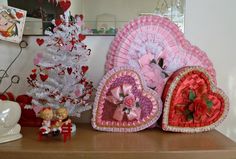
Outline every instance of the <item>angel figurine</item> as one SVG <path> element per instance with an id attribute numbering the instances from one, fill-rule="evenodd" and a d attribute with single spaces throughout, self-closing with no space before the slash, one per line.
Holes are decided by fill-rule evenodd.
<path id="1" fill-rule="evenodd" d="M 51 131 L 51 122 L 53 118 L 53 110 L 49 107 L 45 108 L 43 108 L 40 112 L 40 118 L 44 119 L 43 120 L 42 125 L 40 128 L 40 132 L 44 135 L 48 135 Z"/>
<path id="2" fill-rule="evenodd" d="M 57 109 L 56 110 L 55 114 L 56 120 L 52 129 L 52 134 L 55 136 L 59 135 L 62 131 L 62 127 L 64 124 L 67 125 L 71 123 L 71 119 L 69 119 L 68 112 L 66 108 L 62 107 L 61 107 Z"/>

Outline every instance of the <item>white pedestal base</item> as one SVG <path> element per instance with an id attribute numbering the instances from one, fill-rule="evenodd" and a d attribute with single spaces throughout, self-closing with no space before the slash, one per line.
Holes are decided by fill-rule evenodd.
<path id="1" fill-rule="evenodd" d="M 0 143 L 3 143 L 12 141 L 17 140 L 21 138 L 22 138 L 22 134 L 14 134 L 16 135 L 11 135 L 1 136 L 0 139 Z"/>

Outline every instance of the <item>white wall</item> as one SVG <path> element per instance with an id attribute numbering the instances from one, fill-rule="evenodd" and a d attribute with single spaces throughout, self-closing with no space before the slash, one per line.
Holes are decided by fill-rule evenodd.
<path id="1" fill-rule="evenodd" d="M 217 74 L 218 85 L 229 95 L 231 106 L 230 112 L 227 118 L 218 129 L 223 133 L 236 141 L 236 129 L 235 125 L 236 117 L 236 96 L 236 64 L 235 60 L 236 54 L 236 39 L 235 41 L 236 33 L 236 14 L 235 10 L 236 2 L 235 0 L 186 0 L 186 23 L 185 32 L 187 39 L 189 39 L 191 43 L 198 46 L 203 50 L 207 52 L 211 60 L 213 61 Z M 91 69 L 89 73 L 90 78 L 97 84 L 102 77 L 103 73 L 105 58 L 109 45 L 114 37 L 104 37 L 106 36 L 95 37 L 91 36 L 85 41 L 92 50 L 92 55 L 89 61 L 89 64 Z M 33 66 L 32 61 L 35 54 L 41 50 L 35 43 L 36 37 L 25 37 L 25 40 L 29 43 L 29 47 L 24 52 L 20 58 L 9 71 L 11 75 L 15 73 L 19 74 L 22 78 L 20 85 L 12 87 L 11 91 L 12 91 L 16 94 L 24 93 L 27 89 L 26 76 L 30 73 Z M 6 68 L 8 64 L 16 54 L 18 49 L 15 44 L 7 42 L 0 41 L 0 68 Z M 89 112 L 84 118 L 84 120 L 89 121 Z"/>
<path id="2" fill-rule="evenodd" d="M 206 52 L 211 60 L 212 60 L 216 70 L 217 75 L 218 85 L 221 88 L 226 92 L 229 97 L 230 101 L 230 111 L 228 117 L 218 129 L 226 135 L 236 140 L 236 124 L 235 126 L 236 117 L 236 64 L 235 60 L 236 56 L 236 14 L 235 10 L 236 2 L 235 0 L 186 0 L 186 17 L 185 34 L 188 40 L 199 47 Z"/>
<path id="3" fill-rule="evenodd" d="M 8 5 L 7 0 L 0 0 L 0 4 L 7 5 L 7 3 Z"/>

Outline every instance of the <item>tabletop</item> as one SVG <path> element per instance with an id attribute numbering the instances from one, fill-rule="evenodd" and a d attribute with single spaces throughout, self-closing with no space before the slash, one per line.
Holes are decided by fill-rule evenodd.
<path id="1" fill-rule="evenodd" d="M 20 159 L 40 159 L 44 158 L 53 159 L 73 159 L 78 158 L 115 159 L 130 159 L 134 158 L 137 159 L 145 158 L 150 159 L 155 158 L 173 158 L 177 159 L 181 158 L 202 159 L 207 158 L 221 159 L 223 158 L 236 159 L 236 143 L 215 130 L 209 132 L 193 134 L 174 133 L 164 132 L 158 128 L 150 129 L 135 133 L 117 133 L 99 132 L 95 130 L 88 124 L 78 124 L 76 132 L 71 139 L 64 143 L 62 138 L 58 137 L 44 137 L 40 142 L 38 139 L 38 128 L 23 127 L 21 133 L 22 131 L 23 138 L 16 141 L 9 142 L 4 144 L 0 144 L 0 159 L 11 159 L 15 158 Z"/>

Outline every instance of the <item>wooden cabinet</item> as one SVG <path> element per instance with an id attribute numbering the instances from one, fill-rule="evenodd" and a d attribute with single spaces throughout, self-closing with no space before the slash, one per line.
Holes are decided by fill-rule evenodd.
<path id="1" fill-rule="evenodd" d="M 93 130 L 89 124 L 81 124 L 77 126 L 77 133 L 71 138 L 73 139 L 64 143 L 62 138 L 43 138 L 43 141 L 38 141 L 37 136 L 38 128 L 31 128 L 23 127 L 22 130 L 23 138 L 19 140 L 3 144 L 0 145 L 0 159 L 56 159 L 77 159 L 81 158 L 92 159 L 149 159 L 171 158 L 178 159 L 182 158 L 191 159 L 231 159 L 236 158 L 236 143 L 232 141 L 217 131 L 212 131 L 204 133 L 193 134 L 171 133 L 163 132 L 158 129 L 150 129 L 135 133 L 114 133 L 100 132 Z"/>

